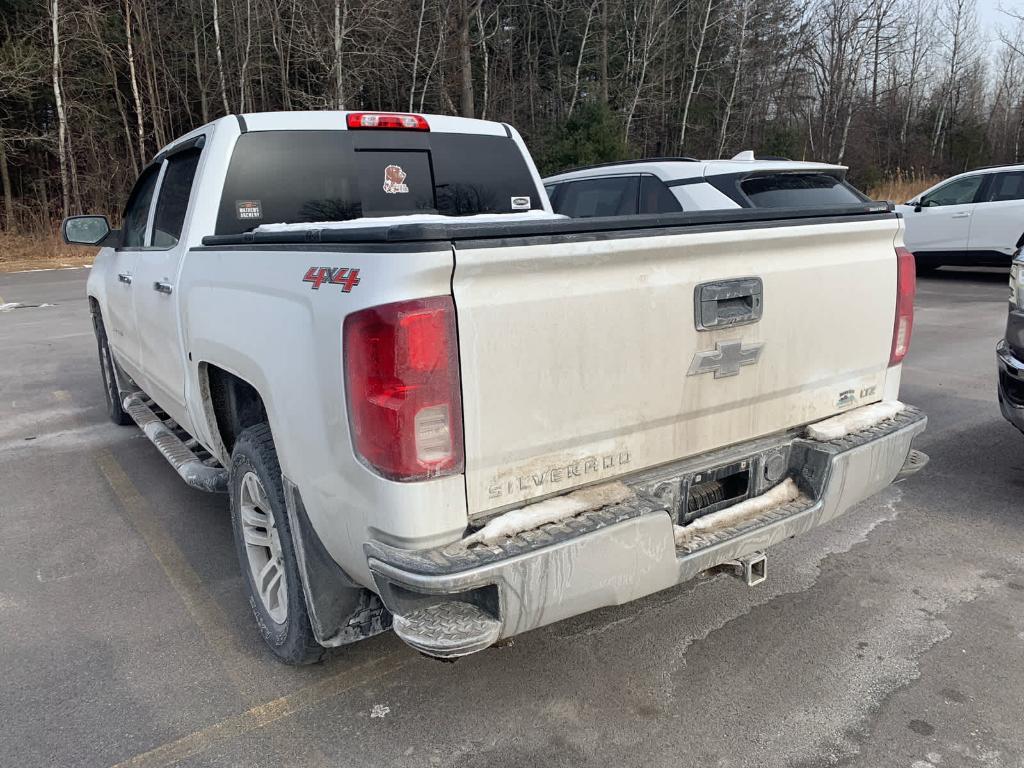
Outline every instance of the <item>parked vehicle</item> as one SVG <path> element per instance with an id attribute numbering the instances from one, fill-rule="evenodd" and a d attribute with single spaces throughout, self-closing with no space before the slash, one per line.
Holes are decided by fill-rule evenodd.
<path id="1" fill-rule="evenodd" d="M 844 166 L 770 158 L 755 159 L 754 152 L 746 151 L 729 160 L 697 160 L 693 158 L 654 158 L 589 166 L 545 178 L 543 182 L 555 212 L 575 218 L 745 208 L 795 208 L 806 209 L 824 206 L 863 204 L 868 199 L 845 181 L 846 170 Z"/>
<path id="2" fill-rule="evenodd" d="M 1024 235 L 1022 235 L 1011 266 L 1009 310 L 1005 335 L 997 344 L 998 386 L 998 396 L 1001 412 L 1009 422 L 1024 433 Z"/>
<path id="3" fill-rule="evenodd" d="M 905 244 L 915 255 L 919 272 L 932 270 L 941 266 L 986 266 L 1007 267 L 1011 262 L 1024 226 L 1024 165 L 1012 165 L 978 169 L 954 176 L 925 191 L 897 209 L 905 218 Z"/>
<path id="4" fill-rule="evenodd" d="M 906 461 L 926 416 L 896 401 L 913 320 L 914 262 L 900 244 L 900 219 L 882 205 L 727 211 L 581 221 L 553 217 L 533 163 L 516 130 L 499 123 L 426 115 L 320 112 L 224 117 L 173 142 L 145 169 L 128 199 L 121 231 L 111 232 L 104 217 L 72 217 L 63 224 L 66 241 L 102 245 L 87 285 L 110 416 L 118 424 L 134 420 L 191 486 L 228 493 L 239 560 L 258 628 L 277 657 L 296 664 L 389 628 L 426 655 L 455 658 L 550 622 L 666 589 L 713 567 L 733 567 L 750 585 L 765 578 L 765 548 L 828 521 L 918 465 Z"/>

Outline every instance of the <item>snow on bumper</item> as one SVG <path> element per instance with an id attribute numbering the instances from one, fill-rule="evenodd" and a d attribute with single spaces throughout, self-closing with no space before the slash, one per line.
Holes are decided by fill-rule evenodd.
<path id="1" fill-rule="evenodd" d="M 679 584 L 712 567 L 731 562 L 834 519 L 855 504 L 890 485 L 905 463 L 914 437 L 926 427 L 926 417 L 910 406 L 888 421 L 830 441 L 817 441 L 788 434 L 777 442 L 789 446 L 790 474 L 799 484 L 801 495 L 752 519 L 693 538 L 677 548 L 670 511 L 664 504 L 646 494 L 519 534 L 500 543 L 467 547 L 463 542 L 431 550 L 400 550 L 375 541 L 365 545 L 369 566 L 384 604 L 398 617 L 446 601 L 470 603 L 477 612 L 497 622 L 496 637 L 505 638 L 601 607 L 621 604 Z"/>

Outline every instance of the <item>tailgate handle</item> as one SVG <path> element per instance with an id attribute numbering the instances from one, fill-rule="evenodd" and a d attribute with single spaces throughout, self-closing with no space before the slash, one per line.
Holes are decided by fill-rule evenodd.
<path id="1" fill-rule="evenodd" d="M 694 304 L 696 329 L 701 330 L 709 330 L 739 325 L 754 323 L 761 319 L 763 308 L 763 289 L 762 280 L 757 277 L 751 277 L 703 283 L 698 285 L 695 290 Z"/>

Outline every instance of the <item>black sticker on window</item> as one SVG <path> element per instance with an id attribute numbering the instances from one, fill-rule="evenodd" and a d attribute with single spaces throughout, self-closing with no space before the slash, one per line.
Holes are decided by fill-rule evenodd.
<path id="1" fill-rule="evenodd" d="M 258 200 L 240 200 L 236 202 L 236 211 L 238 220 L 252 220 L 262 218 L 261 202 Z"/>

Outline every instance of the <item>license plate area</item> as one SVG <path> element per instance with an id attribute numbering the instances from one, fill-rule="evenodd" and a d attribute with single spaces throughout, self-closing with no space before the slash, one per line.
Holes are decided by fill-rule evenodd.
<path id="1" fill-rule="evenodd" d="M 750 497 L 750 483 L 751 479 L 750 462 L 745 460 L 692 475 L 685 480 L 683 486 L 685 504 L 681 504 L 679 522 L 684 525 L 700 517 L 725 508 Z"/>
<path id="2" fill-rule="evenodd" d="M 667 504 L 672 511 L 673 521 L 680 525 L 685 525 L 698 518 L 729 507 L 746 499 L 760 495 L 783 480 L 790 472 L 791 444 L 788 442 L 758 449 L 751 446 L 744 452 L 733 450 L 699 460 L 690 460 L 643 475 L 630 485 L 640 492 L 648 494 Z"/>

